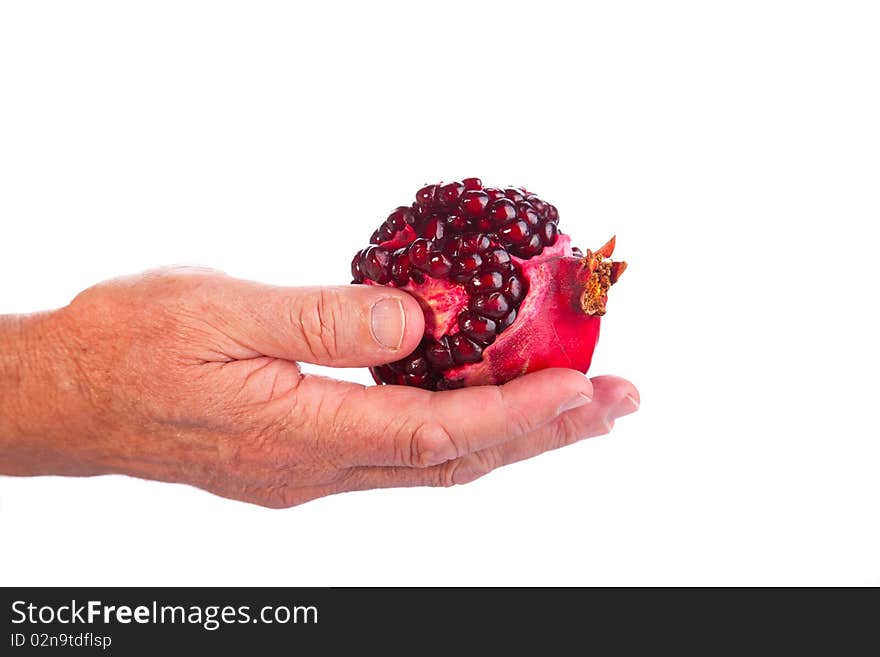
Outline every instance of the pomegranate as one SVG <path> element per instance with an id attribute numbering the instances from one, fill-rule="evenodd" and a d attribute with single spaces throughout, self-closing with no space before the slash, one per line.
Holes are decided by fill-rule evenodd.
<path id="1" fill-rule="evenodd" d="M 425 314 L 425 335 L 419 347 L 403 360 L 370 369 L 377 383 L 408 385 L 434 390 L 503 383 L 526 373 L 550 367 L 568 367 L 587 373 L 599 333 L 600 318 L 605 312 L 608 290 L 626 268 L 626 263 L 611 261 L 615 238 L 596 251 L 573 249 L 569 236 L 559 232 L 557 208 L 521 187 L 487 188 L 475 177 L 460 181 L 428 185 L 418 191 L 414 204 L 396 208 L 373 234 L 370 246 L 358 252 L 352 262 L 353 283 L 399 287 L 417 298 Z"/>

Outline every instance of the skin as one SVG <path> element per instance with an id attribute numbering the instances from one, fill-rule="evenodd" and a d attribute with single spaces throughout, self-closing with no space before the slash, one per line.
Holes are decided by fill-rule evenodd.
<path id="1" fill-rule="evenodd" d="M 287 507 L 335 493 L 385 487 L 446 486 L 471 482 L 496 468 L 611 431 L 615 419 L 638 409 L 638 392 L 630 382 L 616 377 L 589 378 L 573 370 L 547 369 L 505 384 L 439 392 L 394 386 L 371 387 L 301 373 L 297 361 L 340 367 L 363 367 L 396 361 L 416 348 L 423 331 L 423 314 L 411 296 L 393 289 L 358 286 L 311 288 L 272 287 L 232 278 L 211 270 L 173 267 L 109 281 L 82 292 L 64 309 L 29 316 L 0 316 L 0 474 L 86 476 L 116 474 L 189 484 L 225 497 L 276 508 Z"/>

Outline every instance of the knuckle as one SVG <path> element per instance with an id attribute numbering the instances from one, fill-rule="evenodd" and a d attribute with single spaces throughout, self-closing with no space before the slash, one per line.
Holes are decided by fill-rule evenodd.
<path id="1" fill-rule="evenodd" d="M 326 361 L 338 353 L 336 338 L 337 319 L 339 314 L 339 300 L 336 294 L 330 290 L 320 289 L 309 302 L 296 304 L 294 309 L 291 313 L 290 323 L 299 331 L 306 350 L 315 360 Z"/>
<path id="2" fill-rule="evenodd" d="M 493 450 L 486 450 L 475 453 L 451 461 L 438 468 L 438 485 L 444 487 L 468 484 L 488 474 L 498 466 L 498 459 Z"/>
<path id="3" fill-rule="evenodd" d="M 448 430 L 440 422 L 426 422 L 420 424 L 410 433 L 408 454 L 404 454 L 404 462 L 413 467 L 423 468 L 442 464 L 457 457 L 459 452 L 455 442 Z"/>
<path id="4" fill-rule="evenodd" d="M 571 445 L 577 442 L 583 438 L 582 432 L 579 432 L 574 421 L 570 415 L 562 414 L 553 426 L 553 432 L 550 444 L 551 449 L 559 448 Z"/>
<path id="5" fill-rule="evenodd" d="M 499 392 L 501 402 L 504 407 L 510 433 L 514 435 L 523 435 L 528 433 L 534 429 L 534 420 L 530 413 L 525 409 L 511 403 L 508 394 L 503 387 L 496 388 Z"/>

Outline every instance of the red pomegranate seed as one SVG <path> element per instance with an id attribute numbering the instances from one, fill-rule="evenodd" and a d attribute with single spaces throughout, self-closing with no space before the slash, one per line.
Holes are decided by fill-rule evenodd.
<path id="1" fill-rule="evenodd" d="M 362 266 L 366 277 L 378 283 L 387 283 L 389 279 L 389 274 L 388 267 L 390 259 L 390 253 L 386 250 L 375 246 L 367 249 L 364 253 L 364 257 Z"/>
<path id="2" fill-rule="evenodd" d="M 534 209 L 532 205 L 527 202 L 521 202 L 516 205 L 517 212 L 516 214 L 517 218 L 524 220 L 533 228 L 539 225 L 540 221 L 539 215 Z"/>
<path id="3" fill-rule="evenodd" d="M 461 195 L 466 190 L 463 184 L 459 182 L 454 182 L 441 186 L 437 193 L 437 199 L 442 206 L 452 206 L 457 203 Z"/>
<path id="4" fill-rule="evenodd" d="M 462 194 L 460 202 L 460 207 L 463 214 L 468 217 L 475 218 L 482 216 L 489 202 L 489 197 L 484 191 L 468 190 Z"/>
<path id="5" fill-rule="evenodd" d="M 505 196 L 512 201 L 517 202 L 524 200 L 525 196 L 523 190 L 519 188 L 508 187 L 504 191 Z"/>
<path id="6" fill-rule="evenodd" d="M 517 316 L 517 312 L 516 309 L 511 309 L 509 313 L 497 322 L 497 329 L 498 333 L 502 332 L 513 324 Z"/>
<path id="7" fill-rule="evenodd" d="M 511 303 L 515 305 L 521 302 L 525 295 L 525 290 L 522 282 L 518 276 L 512 276 L 508 279 L 504 289 L 505 296 L 509 299 Z"/>
<path id="8" fill-rule="evenodd" d="M 444 337 L 439 341 L 433 341 L 428 344 L 425 350 L 425 359 L 434 367 L 441 370 L 451 368 L 454 364 L 447 339 L 448 338 Z"/>
<path id="9" fill-rule="evenodd" d="M 425 225 L 424 232 L 425 237 L 430 240 L 438 240 L 443 238 L 445 230 L 445 216 L 438 214 L 433 214 Z"/>
<path id="10" fill-rule="evenodd" d="M 429 249 L 429 242 L 422 238 L 421 238 L 414 241 L 408 248 L 408 256 L 413 266 L 419 269 L 424 269 L 427 267 L 428 259 L 430 254 Z"/>
<path id="11" fill-rule="evenodd" d="M 477 294 L 481 292 L 493 291 L 497 291 L 502 289 L 505 283 L 503 275 L 499 272 L 495 271 L 482 271 L 476 273 L 466 286 L 470 294 Z"/>
<path id="12" fill-rule="evenodd" d="M 497 324 L 494 320 L 482 317 L 469 311 L 463 311 L 458 318 L 458 325 L 461 332 L 468 337 L 475 341 L 485 344 L 491 343 L 494 339 L 498 329 Z"/>
<path id="13" fill-rule="evenodd" d="M 482 266 L 483 262 L 480 254 L 471 254 L 467 255 L 463 255 L 456 259 L 453 263 L 450 276 L 453 280 L 464 283 L 469 280 L 474 272 Z"/>
<path id="14" fill-rule="evenodd" d="M 416 353 L 401 361 L 402 369 L 405 374 L 412 376 L 427 374 L 429 370 L 428 364 L 425 358 L 417 351 Z"/>
<path id="15" fill-rule="evenodd" d="M 416 195 L 416 203 L 423 208 L 431 208 L 435 205 L 436 197 L 437 185 L 427 185 L 418 191 Z"/>
<path id="16" fill-rule="evenodd" d="M 556 243 L 558 236 L 558 229 L 556 224 L 550 221 L 548 221 L 543 225 L 540 233 L 542 241 L 545 246 L 551 246 Z"/>
<path id="17" fill-rule="evenodd" d="M 490 250 L 484 254 L 484 261 L 486 265 L 503 272 L 509 268 L 511 263 L 510 255 L 508 251 L 499 247 L 497 247 Z"/>
<path id="18" fill-rule="evenodd" d="M 400 206 L 387 217 L 386 223 L 396 231 L 403 230 L 407 224 L 413 224 L 415 218 L 410 207 Z"/>
<path id="19" fill-rule="evenodd" d="M 548 204 L 547 213 L 547 218 L 549 221 L 558 222 L 559 216 L 557 208 L 551 204 Z"/>
<path id="20" fill-rule="evenodd" d="M 514 246 L 511 249 L 514 255 L 524 259 L 530 258 L 540 253 L 544 247 L 540 235 L 536 234 L 532 234 L 526 243 Z"/>
<path id="21" fill-rule="evenodd" d="M 491 242 L 489 238 L 485 234 L 477 233 L 470 233 L 462 236 L 458 249 L 460 254 L 473 254 L 482 252 L 490 248 Z"/>
<path id="22" fill-rule="evenodd" d="M 500 292 L 494 292 L 477 295 L 471 298 L 470 309 L 477 314 L 484 317 L 495 319 L 499 319 L 507 314 L 510 309 L 510 304 L 505 295 Z"/>
<path id="23" fill-rule="evenodd" d="M 488 208 L 488 216 L 490 224 L 493 228 L 500 227 L 517 217 L 517 209 L 513 202 L 507 199 L 500 199 L 491 202 Z"/>
<path id="24" fill-rule="evenodd" d="M 467 190 L 478 190 L 482 188 L 482 183 L 481 179 L 477 178 L 466 178 L 462 180 L 463 187 Z"/>
<path id="25" fill-rule="evenodd" d="M 391 256 L 391 263 L 390 270 L 391 278 L 399 285 L 405 285 L 409 280 L 412 267 L 406 249 L 401 248 L 395 251 Z"/>
<path id="26" fill-rule="evenodd" d="M 436 253 L 431 255 L 430 255 L 425 271 L 431 276 L 435 278 L 440 278 L 446 276 L 450 271 L 452 267 L 451 261 L 442 253 Z"/>
<path id="27" fill-rule="evenodd" d="M 505 198 L 504 190 L 497 188 L 490 188 L 484 188 L 485 193 L 488 195 L 490 202 L 500 199 Z"/>
<path id="28" fill-rule="evenodd" d="M 468 223 L 466 218 L 458 214 L 452 214 L 447 216 L 445 222 L 447 231 L 449 235 L 459 234 L 466 230 Z"/>
<path id="29" fill-rule="evenodd" d="M 363 251 L 358 251 L 355 255 L 351 263 L 351 273 L 355 283 L 361 283 L 365 280 L 365 275 L 361 267 L 363 254 Z"/>
<path id="30" fill-rule="evenodd" d="M 454 362 L 460 365 L 478 362 L 482 359 L 482 347 L 464 335 L 460 334 L 455 334 L 449 338 L 450 349 Z"/>
<path id="31" fill-rule="evenodd" d="M 526 243 L 531 236 L 531 232 L 527 223 L 521 220 L 516 220 L 502 227 L 498 231 L 499 237 L 506 242 L 514 245 Z"/>
<path id="32" fill-rule="evenodd" d="M 427 374 L 412 375 L 408 375 L 405 377 L 406 385 L 422 388 L 430 388 L 431 379 L 430 375 L 426 373 Z"/>
<path id="33" fill-rule="evenodd" d="M 382 382 L 389 384 L 394 384 L 398 375 L 389 365 L 382 365 L 373 369 L 373 371 Z"/>

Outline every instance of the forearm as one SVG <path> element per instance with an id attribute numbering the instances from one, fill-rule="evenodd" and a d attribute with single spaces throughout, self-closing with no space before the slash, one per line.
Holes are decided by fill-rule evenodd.
<path id="1" fill-rule="evenodd" d="M 75 447 L 82 438 L 65 405 L 66 401 L 75 395 L 75 384 L 62 357 L 59 332 L 50 313 L 0 316 L 0 474 L 15 475 L 65 474 L 76 475 L 92 473 L 77 455 Z"/>

